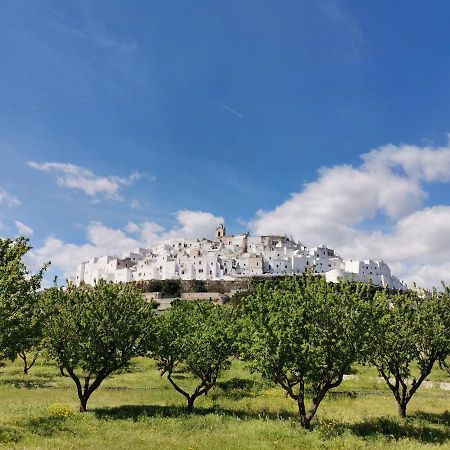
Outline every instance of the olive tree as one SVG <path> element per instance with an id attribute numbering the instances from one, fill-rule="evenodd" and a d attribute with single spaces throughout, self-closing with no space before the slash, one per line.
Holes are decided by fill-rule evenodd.
<path id="1" fill-rule="evenodd" d="M 20 237 L 16 239 L 0 239 L 0 356 L 14 360 L 18 355 L 22 358 L 24 365 L 24 371 L 26 375 L 36 359 L 39 345 L 41 340 L 42 310 L 39 305 L 39 290 L 43 275 L 48 265 L 48 263 L 34 275 L 29 271 L 24 261 L 24 257 L 31 249 L 28 238 Z M 29 353 L 36 351 L 29 361 Z"/>
<path id="2" fill-rule="evenodd" d="M 193 410 L 195 400 L 200 396 L 207 393 L 216 383 L 218 375 L 230 366 L 230 358 L 234 352 L 236 337 L 236 326 L 230 309 L 216 305 L 209 301 L 178 301 L 172 303 L 171 308 L 158 318 L 155 342 L 152 354 L 156 361 L 162 375 L 167 374 L 168 380 L 175 389 L 186 398 L 188 412 Z M 196 385 L 191 392 L 177 381 L 174 372 L 181 367 L 185 368 L 198 380 Z"/>
<path id="3" fill-rule="evenodd" d="M 370 301 L 372 286 L 343 281 L 339 284 L 328 284 L 324 277 L 305 274 L 299 277 L 290 276 L 275 282 L 267 281 L 256 286 L 254 291 L 242 299 L 239 306 L 242 316 L 242 331 L 240 337 L 242 355 L 249 360 L 251 370 L 259 372 L 266 378 L 282 387 L 288 396 L 297 402 L 300 422 L 304 428 L 309 429 L 313 418 L 321 402 L 329 390 L 339 386 L 351 364 L 363 358 L 368 350 L 371 326 L 371 316 Z M 308 407 L 307 402 L 309 396 L 313 397 Z"/>
<path id="4" fill-rule="evenodd" d="M 86 286 L 76 287 L 70 284 L 67 288 L 52 288 L 47 291 L 47 316 L 44 327 L 45 343 L 51 357 L 55 358 L 58 364 L 74 381 L 80 402 L 80 412 L 86 411 L 89 398 L 105 379 L 114 372 L 127 366 L 132 357 L 142 354 L 146 351 L 146 343 L 150 341 L 154 325 L 154 305 L 146 302 L 139 290 L 131 285 L 123 285 L 100 281 L 93 287 Z"/>
<path id="5" fill-rule="evenodd" d="M 384 291 L 376 294 L 374 303 L 376 322 L 375 332 L 373 338 L 373 352 L 371 360 L 393 394 L 398 405 L 398 413 L 400 417 L 406 417 L 408 403 L 426 378 L 430 374 L 435 363 L 439 360 L 443 361 L 448 353 L 448 343 L 450 302 L 448 296 L 433 290 L 431 298 L 422 298 L 412 291 L 393 293 Z"/>

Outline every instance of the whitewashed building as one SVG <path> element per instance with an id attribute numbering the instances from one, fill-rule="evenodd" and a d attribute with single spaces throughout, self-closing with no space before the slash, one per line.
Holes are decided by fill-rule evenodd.
<path id="1" fill-rule="evenodd" d="M 150 249 L 141 248 L 121 258 L 108 256 L 92 259 L 78 265 L 75 280 L 76 284 L 86 283 L 92 285 L 100 279 L 116 282 L 124 282 L 146 280 L 178 279 L 187 280 L 230 280 L 251 276 L 269 276 L 300 274 L 306 271 L 325 275 L 328 281 L 337 282 L 342 278 L 364 281 L 371 280 L 374 284 L 399 289 L 406 289 L 405 284 L 392 274 L 387 264 L 379 260 L 367 260 L 363 261 L 345 260 L 325 245 L 309 248 L 287 236 L 272 235 L 268 236 L 251 236 L 247 233 L 243 234 L 228 236 L 222 224 L 216 231 L 215 240 L 201 239 L 175 239 L 161 243 Z"/>

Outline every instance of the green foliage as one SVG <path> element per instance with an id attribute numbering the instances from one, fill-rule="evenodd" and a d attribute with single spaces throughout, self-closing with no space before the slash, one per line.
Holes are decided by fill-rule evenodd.
<path id="1" fill-rule="evenodd" d="M 109 283 L 101 280 L 94 288 L 84 286 L 77 288 L 70 284 L 67 289 L 54 288 L 47 291 L 47 317 L 44 329 L 45 335 L 45 342 L 51 356 L 56 359 L 59 366 L 63 367 L 75 382 L 80 400 L 80 410 L 85 412 L 87 402 L 91 394 L 96 390 L 103 380 L 114 372 L 127 366 L 131 358 L 146 351 L 146 343 L 150 341 L 154 325 L 154 313 L 152 304 L 146 303 L 140 292 L 132 286 Z M 84 381 L 84 385 L 79 381 L 82 377 Z"/>
<path id="2" fill-rule="evenodd" d="M 298 402 L 301 424 L 308 429 L 312 420 L 320 403 L 328 391 L 341 383 L 345 372 L 351 364 L 365 357 L 370 339 L 371 325 L 371 311 L 370 304 L 371 286 L 352 283 L 344 281 L 337 285 L 327 283 L 324 278 L 306 274 L 300 277 L 287 277 L 274 283 L 268 282 L 256 285 L 254 292 L 241 299 L 239 308 L 242 314 L 243 330 L 240 337 L 242 354 L 250 361 L 250 367 L 259 372 L 265 377 L 281 386 L 291 398 Z M 308 389 L 313 395 L 311 407 L 306 411 L 305 398 Z"/>
<path id="3" fill-rule="evenodd" d="M 448 291 L 444 294 L 433 291 L 431 298 L 420 298 L 416 293 L 409 291 L 394 294 L 384 291 L 376 294 L 374 303 L 376 322 L 375 332 L 372 337 L 373 351 L 371 360 L 392 392 L 398 404 L 400 417 L 406 416 L 406 408 L 409 401 L 425 379 L 430 374 L 434 364 L 439 360 L 443 361 L 450 352 L 449 346 L 450 304 Z M 417 369 L 413 374 L 413 367 Z"/>
<path id="4" fill-rule="evenodd" d="M 181 282 L 178 280 L 172 280 L 168 279 L 166 280 L 150 280 L 134 282 L 130 284 L 138 288 L 142 292 L 160 292 L 166 295 L 171 296 L 179 296 L 182 290 L 181 287 Z"/>
<path id="5" fill-rule="evenodd" d="M 191 280 L 189 284 L 189 288 L 190 292 L 196 292 L 201 293 L 208 292 L 208 289 L 204 280 Z"/>
<path id="6" fill-rule="evenodd" d="M 19 355 L 25 355 L 37 347 L 41 339 L 42 311 L 39 307 L 39 296 L 38 292 L 47 263 L 38 273 L 32 275 L 26 266 L 23 259 L 31 248 L 28 238 L 20 237 L 14 240 L 8 239 L 0 239 L 0 356 L 14 360 Z"/>
<path id="7" fill-rule="evenodd" d="M 161 292 L 166 295 L 177 296 L 179 296 L 181 292 L 181 284 L 179 280 L 172 280 L 168 279 L 166 280 L 162 280 L 162 285 Z"/>
<path id="8" fill-rule="evenodd" d="M 162 284 L 161 280 L 150 280 L 148 281 L 141 281 L 137 282 L 137 286 L 144 292 L 161 292 L 162 290 Z"/>
<path id="9" fill-rule="evenodd" d="M 440 367 L 447 371 L 450 376 L 450 288 L 443 283 L 444 291 L 442 294 L 442 301 L 446 306 L 440 310 L 441 323 L 444 329 L 442 334 L 443 344 L 445 349 L 444 354 L 439 357 L 439 361 Z"/>
<path id="10" fill-rule="evenodd" d="M 216 383 L 218 375 L 230 366 L 230 358 L 234 351 L 237 330 L 231 309 L 218 306 L 208 301 L 176 301 L 166 313 L 158 318 L 158 322 L 155 343 L 152 353 L 162 374 L 167 373 L 168 379 L 177 391 L 186 397 L 188 404 L 188 410 L 192 410 L 195 399 L 200 396 L 207 393 Z M 174 378 L 174 371 L 183 366 L 198 379 L 199 383 L 191 395 L 178 385 Z"/>

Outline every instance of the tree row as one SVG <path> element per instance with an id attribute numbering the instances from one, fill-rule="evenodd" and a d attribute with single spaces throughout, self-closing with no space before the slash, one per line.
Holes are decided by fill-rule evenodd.
<path id="1" fill-rule="evenodd" d="M 399 416 L 406 417 L 408 403 L 435 366 L 439 365 L 450 372 L 448 361 L 450 354 L 450 291 L 445 285 L 442 291 L 434 290 L 425 298 L 412 291 L 396 292 L 378 288 L 368 283 L 356 283 L 344 280 L 338 284 L 327 283 L 324 277 L 306 274 L 256 284 L 253 289 L 239 295 L 230 306 L 218 306 L 209 301 L 175 301 L 165 314 L 157 315 L 154 304 L 147 302 L 135 286 L 99 281 L 95 287 L 69 285 L 63 288 L 55 286 L 43 291 L 39 289 L 46 266 L 34 276 L 28 270 L 23 260 L 30 247 L 26 238 L 0 240 L 0 357 L 12 359 L 22 358 L 25 374 L 31 369 L 39 353 L 58 363 L 61 373 L 73 379 L 80 402 L 80 412 L 86 411 L 89 398 L 106 378 L 127 367 L 134 356 L 153 357 L 158 368 L 177 392 L 185 398 L 187 410 L 192 412 L 196 398 L 208 393 L 222 373 L 229 368 L 233 357 L 247 361 L 249 368 L 281 387 L 298 406 L 299 419 L 302 426 L 309 429 L 320 404 L 330 390 L 338 387 L 353 364 L 372 364 L 388 386 L 398 405 Z M 197 382 L 191 389 L 183 385 L 174 374 L 181 369 L 189 371 Z"/>

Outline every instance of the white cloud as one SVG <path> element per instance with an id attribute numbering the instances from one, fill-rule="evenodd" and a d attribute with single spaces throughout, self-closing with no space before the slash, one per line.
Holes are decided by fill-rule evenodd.
<path id="1" fill-rule="evenodd" d="M 208 212 L 185 210 L 181 210 L 176 213 L 176 218 L 179 225 L 163 235 L 163 238 L 169 239 L 179 237 L 193 238 L 197 237 L 212 238 L 214 237 L 216 228 L 225 221 L 223 217 L 217 217 Z"/>
<path id="2" fill-rule="evenodd" d="M 130 233 L 138 234 L 142 242 L 151 244 L 155 242 L 159 242 L 180 237 L 185 238 L 213 238 L 217 227 L 224 222 L 224 218 L 215 216 L 209 212 L 186 210 L 178 210 L 175 215 L 177 222 L 175 226 L 167 230 L 162 227 L 158 224 L 154 222 L 144 222 L 140 224 L 129 222 L 125 229 Z"/>
<path id="3" fill-rule="evenodd" d="M 130 222 L 122 229 L 110 228 L 99 222 L 92 222 L 86 228 L 86 236 L 87 242 L 83 244 L 77 244 L 67 243 L 53 236 L 49 236 L 42 246 L 30 251 L 29 260 L 32 267 L 36 269 L 46 262 L 51 261 L 53 270 L 60 271 L 66 276 L 73 275 L 79 262 L 95 257 L 107 255 L 120 256 L 139 247 L 149 247 L 167 239 L 179 237 L 212 237 L 218 224 L 223 222 L 223 217 L 217 217 L 209 212 L 183 210 L 176 213 L 177 224 L 168 230 L 156 223 L 148 221 L 141 223 Z"/>
<path id="4" fill-rule="evenodd" d="M 357 167 L 342 165 L 320 169 L 317 180 L 306 184 L 300 192 L 292 194 L 290 198 L 271 211 L 258 211 L 256 216 L 250 223 L 251 231 L 256 234 L 287 233 L 309 245 L 324 243 L 333 247 L 345 257 L 385 259 L 391 266 L 393 272 L 409 282 L 415 281 L 424 286 L 437 285 L 442 278 L 450 283 L 450 271 L 445 271 L 450 265 L 450 205 L 422 208 L 428 196 L 423 182 L 450 182 L 450 145 L 445 147 L 421 147 L 406 145 L 397 146 L 388 145 L 362 155 L 363 163 Z"/>
<path id="5" fill-rule="evenodd" d="M 407 176 L 415 180 L 436 181 L 441 181 L 445 182 L 450 181 L 450 147 L 420 147 L 409 145 L 405 145 L 398 147 L 390 144 L 363 155 L 363 159 L 368 167 L 377 167 L 391 170 L 397 168 L 401 168 Z"/>
<path id="6" fill-rule="evenodd" d="M 316 181 L 306 184 L 301 192 L 292 194 L 290 198 L 272 211 L 259 211 L 255 220 L 251 222 L 250 227 L 256 234 L 283 233 L 293 234 L 306 242 L 328 242 L 332 239 L 333 245 L 343 243 L 356 232 L 355 226 L 367 219 L 372 219 L 381 211 L 389 217 L 395 219 L 413 211 L 422 204 L 426 194 L 415 181 L 397 175 L 385 169 L 364 167 L 355 168 L 351 166 L 343 165 L 330 168 L 322 168 Z"/>
<path id="7" fill-rule="evenodd" d="M 34 230 L 30 227 L 23 223 L 19 221 L 15 221 L 15 224 L 19 235 L 26 236 L 32 236 L 34 232 Z"/>
<path id="8" fill-rule="evenodd" d="M 139 180 L 143 176 L 137 172 L 132 173 L 129 177 L 107 176 L 98 176 L 91 171 L 83 167 L 68 163 L 60 163 L 52 162 L 38 163 L 31 160 L 28 165 L 37 170 L 55 173 L 58 185 L 62 187 L 78 190 L 91 197 L 96 200 L 101 196 L 105 198 L 116 200 L 124 200 L 119 191 L 124 186 L 128 186 Z"/>
<path id="9" fill-rule="evenodd" d="M 5 204 L 10 207 L 17 206 L 21 204 L 20 200 L 15 196 L 9 193 L 4 189 L 0 187 L 0 204 L 4 203 Z"/>

